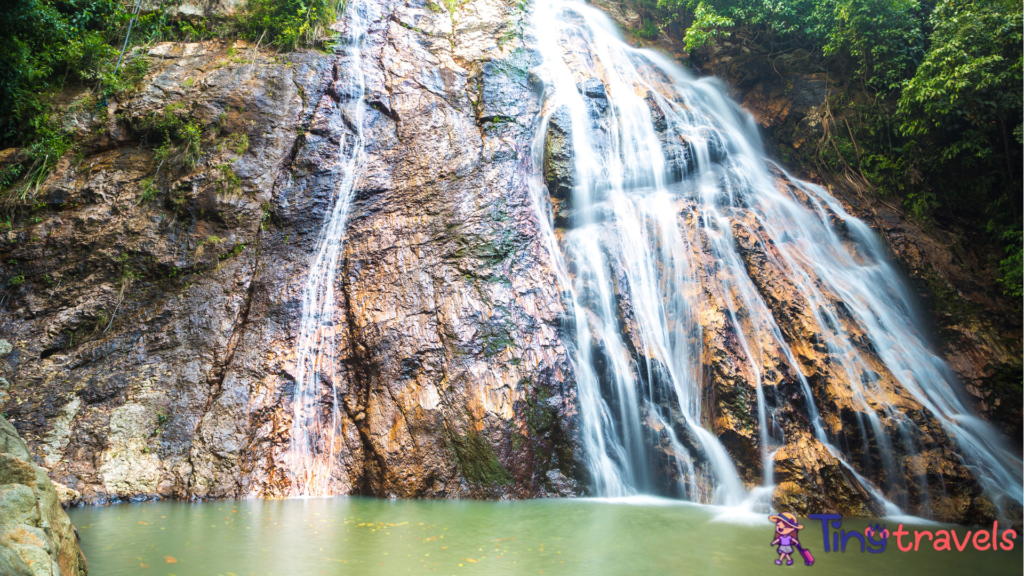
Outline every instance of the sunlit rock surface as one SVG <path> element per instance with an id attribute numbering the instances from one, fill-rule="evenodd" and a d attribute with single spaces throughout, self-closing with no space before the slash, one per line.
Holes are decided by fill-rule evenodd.
<path id="1" fill-rule="evenodd" d="M 76 533 L 67 515 L 61 507 L 60 489 L 67 490 L 54 484 L 46 475 L 46 471 L 35 465 L 27 446 L 7 420 L 0 416 L 0 572 L 6 576 L 85 576 L 88 572 L 86 561 L 79 548 Z"/>

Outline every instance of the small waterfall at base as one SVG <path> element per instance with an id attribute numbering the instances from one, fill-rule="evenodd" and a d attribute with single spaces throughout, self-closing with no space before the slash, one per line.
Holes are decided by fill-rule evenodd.
<path id="1" fill-rule="evenodd" d="M 960 461 L 995 503 L 1021 503 L 1021 463 L 992 428 L 971 415 L 954 390 L 955 378 L 921 335 L 908 292 L 874 233 L 821 187 L 796 180 L 764 156 L 752 117 L 726 98 L 713 80 L 696 80 L 660 54 L 627 46 L 605 14 L 576 0 L 536 0 L 528 40 L 543 60 L 533 73 L 544 89 L 544 113 L 533 150 L 537 173 L 533 200 L 565 296 L 582 419 L 581 434 L 594 490 L 603 497 L 656 492 L 701 502 L 734 505 L 771 495 L 775 455 L 792 443 L 821 446 L 821 458 L 835 458 L 885 513 L 908 508 L 908 493 L 923 494 L 914 511 L 928 514 L 928 473 L 910 469 L 935 437 L 955 448 L 944 457 Z M 712 422 L 712 383 L 725 377 L 708 367 L 715 364 L 752 389 L 757 411 L 747 411 L 756 455 L 744 464 L 762 469 L 741 474 L 721 439 L 711 431 L 729 422 Z M 832 413 L 852 417 L 850 424 L 821 417 L 818 404 L 828 394 Z M 781 415 L 798 413 L 798 424 L 782 422 Z"/>
<path id="2" fill-rule="evenodd" d="M 286 458 L 292 485 L 292 496 L 321 496 L 333 494 L 330 479 L 335 466 L 336 436 L 338 425 L 338 375 L 332 360 L 336 334 L 335 283 L 354 188 L 365 161 L 363 126 L 366 105 L 362 50 L 370 20 L 365 3 L 353 1 L 348 3 L 340 23 L 338 75 L 336 91 L 341 97 L 338 113 L 343 115 L 348 128 L 338 147 L 335 185 L 331 202 L 317 240 L 315 250 L 301 295 L 301 317 L 295 352 L 295 375 L 290 442 Z M 330 383 L 330 398 L 324 401 L 321 381 Z M 330 411 L 326 419 L 322 409 L 326 404 Z"/>

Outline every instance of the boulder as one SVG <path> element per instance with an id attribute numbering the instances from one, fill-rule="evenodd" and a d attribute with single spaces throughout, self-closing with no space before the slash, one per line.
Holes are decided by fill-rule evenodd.
<path id="1" fill-rule="evenodd" d="M 63 508 L 57 491 L 44 470 L 33 463 L 27 446 L 10 423 L 0 415 L 0 574 L 13 576 L 86 576 L 88 572 L 86 560 L 78 545 L 77 534 Z"/>

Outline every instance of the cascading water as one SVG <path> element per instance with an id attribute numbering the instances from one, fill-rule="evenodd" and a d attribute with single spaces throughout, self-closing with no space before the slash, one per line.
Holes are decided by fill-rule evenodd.
<path id="1" fill-rule="evenodd" d="M 532 17 L 532 42 L 544 61 L 535 71 L 544 84 L 544 115 L 534 148 L 535 165 L 544 167 L 536 182 L 534 200 L 567 302 L 588 466 L 596 493 L 609 497 L 656 491 L 704 502 L 735 504 L 749 497 L 732 460 L 710 428 L 703 395 L 708 385 L 703 348 L 710 293 L 720 300 L 743 365 L 738 367 L 756 386 L 758 440 L 764 488 L 772 486 L 773 453 L 787 441 L 775 418 L 781 402 L 764 394 L 765 350 L 777 350 L 803 393 L 809 431 L 890 513 L 907 504 L 886 499 L 908 481 L 905 466 L 892 457 L 894 445 L 911 456 L 917 452 L 918 425 L 902 411 L 892 390 L 900 388 L 931 414 L 958 447 L 959 457 L 993 499 L 1021 502 L 1021 464 L 989 426 L 972 416 L 955 393 L 950 372 L 919 332 L 907 291 L 874 234 L 822 188 L 792 179 L 764 156 L 752 118 L 727 99 L 712 81 L 697 81 L 657 53 L 628 47 L 604 13 L 575 0 L 537 0 Z M 815 350 L 828 355 L 835 374 L 845 375 L 849 399 L 865 432 L 863 457 L 856 458 L 819 417 L 815 393 L 798 360 L 797 344 L 788 339 L 749 270 L 735 236 L 740 232 L 756 238 L 770 265 L 806 308 L 816 331 Z M 654 443 L 675 468 L 673 475 L 657 469 Z M 664 486 L 665 476 L 678 477 L 678 486 Z M 866 446 L 869 432 L 876 447 Z"/>
<path id="2" fill-rule="evenodd" d="M 339 422 L 338 376 L 333 363 L 333 350 L 336 335 L 335 280 L 354 188 L 365 161 L 363 126 L 366 105 L 364 95 L 363 48 L 370 20 L 365 3 L 352 0 L 347 6 L 340 24 L 343 32 L 339 39 L 338 82 L 343 85 L 335 88 L 341 99 L 338 112 L 344 116 L 348 130 L 342 136 L 337 155 L 336 180 L 330 205 L 318 238 L 301 298 L 301 318 L 296 348 L 294 396 L 290 443 L 286 457 L 294 495 L 311 496 L 329 495 L 333 492 L 330 481 L 335 462 L 336 438 Z M 330 382 L 330 402 L 323 402 L 321 381 Z M 329 403 L 330 417 L 324 422 L 323 407 Z"/>

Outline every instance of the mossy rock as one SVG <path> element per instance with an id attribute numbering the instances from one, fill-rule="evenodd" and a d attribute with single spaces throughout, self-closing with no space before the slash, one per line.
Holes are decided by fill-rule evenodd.
<path id="1" fill-rule="evenodd" d="M 468 434 L 464 436 L 457 433 L 451 433 L 449 438 L 460 472 L 467 481 L 482 485 L 506 485 L 512 482 L 512 477 L 508 470 L 502 465 L 493 449 L 483 436 L 472 429 Z"/>

